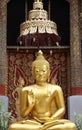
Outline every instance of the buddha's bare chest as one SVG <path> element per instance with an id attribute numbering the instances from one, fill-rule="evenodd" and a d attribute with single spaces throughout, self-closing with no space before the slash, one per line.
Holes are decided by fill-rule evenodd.
<path id="1" fill-rule="evenodd" d="M 45 103 L 43 102 L 47 103 L 49 99 L 49 96 L 48 95 L 45 91 L 42 93 L 39 92 L 35 94 L 35 97 L 36 103 L 39 103 L 39 105 Z"/>
<path id="2" fill-rule="evenodd" d="M 34 92 L 35 102 L 35 106 L 34 109 L 35 107 L 34 111 L 35 111 L 39 114 L 45 113 L 50 110 L 47 109 L 49 109 L 51 98 L 52 95 L 48 89 L 44 89 L 44 90 L 39 91 L 41 90 L 36 90 L 38 91 Z"/>
<path id="3" fill-rule="evenodd" d="M 39 89 L 41 88 L 35 90 L 37 91 L 34 91 L 34 95 L 36 100 L 40 101 L 40 102 L 45 100 L 46 102 L 48 100 L 51 95 L 49 90 L 50 89 L 46 88 Z"/>

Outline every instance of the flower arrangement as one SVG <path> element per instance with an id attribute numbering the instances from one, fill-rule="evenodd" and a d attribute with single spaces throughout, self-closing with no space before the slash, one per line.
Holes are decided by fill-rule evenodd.
<path id="1" fill-rule="evenodd" d="M 0 130 L 8 130 L 8 120 L 11 115 L 11 113 L 7 111 L 3 110 L 2 111 L 2 107 L 4 103 L 2 102 L 0 102 Z"/>
<path id="2" fill-rule="evenodd" d="M 82 130 L 82 115 L 80 114 L 78 114 L 74 113 L 75 121 L 76 126 L 77 130 Z"/>

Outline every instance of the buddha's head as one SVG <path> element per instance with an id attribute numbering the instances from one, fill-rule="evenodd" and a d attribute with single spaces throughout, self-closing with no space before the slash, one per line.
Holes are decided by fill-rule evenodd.
<path id="1" fill-rule="evenodd" d="M 48 80 L 50 73 L 50 66 L 48 61 L 44 58 L 43 53 L 41 50 L 39 50 L 37 56 L 36 60 L 32 63 L 32 73 L 33 77 L 35 80 L 39 80 L 40 81 L 42 77 L 42 80 L 46 81 L 47 80 Z"/>

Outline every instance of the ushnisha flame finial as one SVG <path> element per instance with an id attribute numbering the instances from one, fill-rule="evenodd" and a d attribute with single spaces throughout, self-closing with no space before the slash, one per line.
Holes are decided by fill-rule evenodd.
<path id="1" fill-rule="evenodd" d="M 37 54 L 37 56 L 36 60 L 43 60 L 41 59 L 45 60 L 45 58 L 44 58 L 42 50 L 39 50 Z"/>

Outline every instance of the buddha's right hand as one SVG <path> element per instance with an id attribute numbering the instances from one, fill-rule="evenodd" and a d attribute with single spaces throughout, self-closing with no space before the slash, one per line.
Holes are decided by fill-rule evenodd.
<path id="1" fill-rule="evenodd" d="M 32 89 L 28 94 L 28 101 L 29 105 L 30 105 L 34 106 L 35 104 L 35 97 L 32 91 Z"/>

